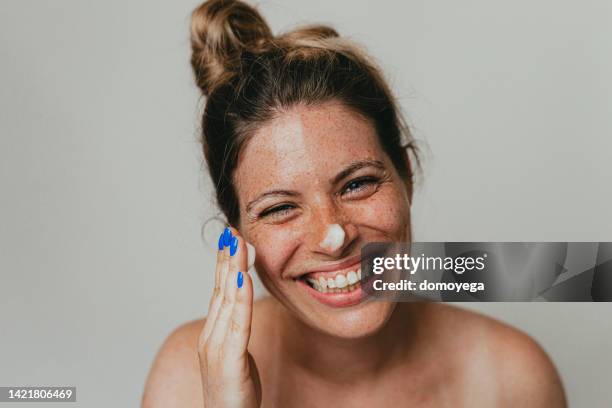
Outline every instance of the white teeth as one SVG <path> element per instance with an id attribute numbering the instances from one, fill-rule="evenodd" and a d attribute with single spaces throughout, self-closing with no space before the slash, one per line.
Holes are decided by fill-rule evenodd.
<path id="1" fill-rule="evenodd" d="M 339 273 L 333 278 L 326 278 L 320 275 L 318 279 L 306 278 L 307 282 L 317 291 L 323 293 L 347 293 L 353 291 L 359 287 L 361 271 L 359 268 L 357 271 L 351 271 L 346 274 Z"/>
<path id="2" fill-rule="evenodd" d="M 353 271 L 350 271 L 347 275 L 347 280 L 349 285 L 351 285 L 357 282 L 358 280 L 357 274 Z"/>
<path id="3" fill-rule="evenodd" d="M 335 281 L 336 287 L 341 289 L 347 286 L 348 283 L 347 280 L 346 276 L 342 274 L 338 274 L 337 276 L 336 274 Z"/>

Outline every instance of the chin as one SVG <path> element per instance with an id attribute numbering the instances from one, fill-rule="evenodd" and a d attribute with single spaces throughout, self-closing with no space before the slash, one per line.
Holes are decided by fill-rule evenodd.
<path id="1" fill-rule="evenodd" d="M 316 311 L 310 309 L 309 313 L 302 313 L 302 320 L 313 328 L 328 335 L 335 337 L 349 339 L 355 339 L 366 338 L 379 332 L 386 324 L 394 310 L 396 304 L 391 302 L 376 301 L 370 300 L 356 305 L 344 308 L 331 308 L 324 306 L 318 306 Z"/>

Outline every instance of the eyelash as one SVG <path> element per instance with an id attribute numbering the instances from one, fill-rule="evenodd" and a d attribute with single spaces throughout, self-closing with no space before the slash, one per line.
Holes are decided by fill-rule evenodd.
<path id="1" fill-rule="evenodd" d="M 284 212 L 288 211 L 287 207 L 292 208 L 294 207 L 289 204 L 283 204 L 263 211 L 259 214 L 259 218 L 263 218 L 268 216 L 271 215 L 278 215 L 283 213 Z"/>
<path id="2" fill-rule="evenodd" d="M 363 189 L 365 185 L 378 184 L 378 179 L 374 177 L 368 176 L 349 181 L 344 187 L 342 191 L 346 192 L 350 185 L 356 183 L 364 183 L 350 192 L 354 193 Z M 295 206 L 288 204 L 282 204 L 263 211 L 259 214 L 259 218 L 267 217 L 272 215 L 277 216 L 281 215 L 287 212 Z"/>
<path id="3" fill-rule="evenodd" d="M 374 177 L 370 176 L 366 176 L 366 177 L 357 178 L 357 179 L 349 181 L 345 186 L 342 191 L 346 191 L 351 184 L 356 183 L 363 183 L 357 188 L 352 190 L 352 192 L 359 191 L 363 189 L 365 185 L 378 184 L 378 179 Z"/>

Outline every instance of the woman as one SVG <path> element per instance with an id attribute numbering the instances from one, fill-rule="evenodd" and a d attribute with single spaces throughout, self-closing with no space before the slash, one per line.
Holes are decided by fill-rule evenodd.
<path id="1" fill-rule="evenodd" d="M 559 377 L 544 351 L 523 333 L 483 316 L 442 304 L 369 301 L 358 280 L 361 246 L 372 241 L 410 241 L 410 210 L 413 182 L 412 143 L 393 97 L 377 68 L 359 49 L 340 38 L 333 29 L 322 26 L 303 28 L 275 37 L 257 11 L 242 2 L 209 0 L 194 11 L 192 18 L 192 63 L 197 83 L 207 100 L 202 120 L 204 152 L 220 206 L 231 226 L 220 236 L 214 290 L 207 319 L 184 324 L 172 333 L 159 352 L 146 385 L 143 407 L 226 407 L 421 406 L 477 407 L 481 406 L 562 407 L 566 403 Z M 247 243 L 256 249 L 255 269 L 271 296 L 254 302 Z"/>

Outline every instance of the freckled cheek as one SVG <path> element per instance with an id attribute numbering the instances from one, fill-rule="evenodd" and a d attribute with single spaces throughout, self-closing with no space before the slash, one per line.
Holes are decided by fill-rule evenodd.
<path id="1" fill-rule="evenodd" d="M 347 215 L 348 215 L 352 222 L 363 230 L 371 229 L 382 232 L 386 236 L 395 240 L 400 240 L 404 238 L 404 235 L 409 224 L 409 207 L 404 197 L 397 190 L 389 188 L 384 190 L 380 190 L 368 199 L 363 201 L 356 205 L 352 206 Z"/>
<path id="2" fill-rule="evenodd" d="M 295 246 L 299 244 L 299 229 L 281 225 L 271 225 L 262 227 L 252 238 L 252 243 L 255 247 L 257 251 L 257 265 L 259 270 L 264 271 L 268 276 L 261 279 L 280 279 L 281 269 L 285 264 L 287 260 L 295 250 Z"/>

